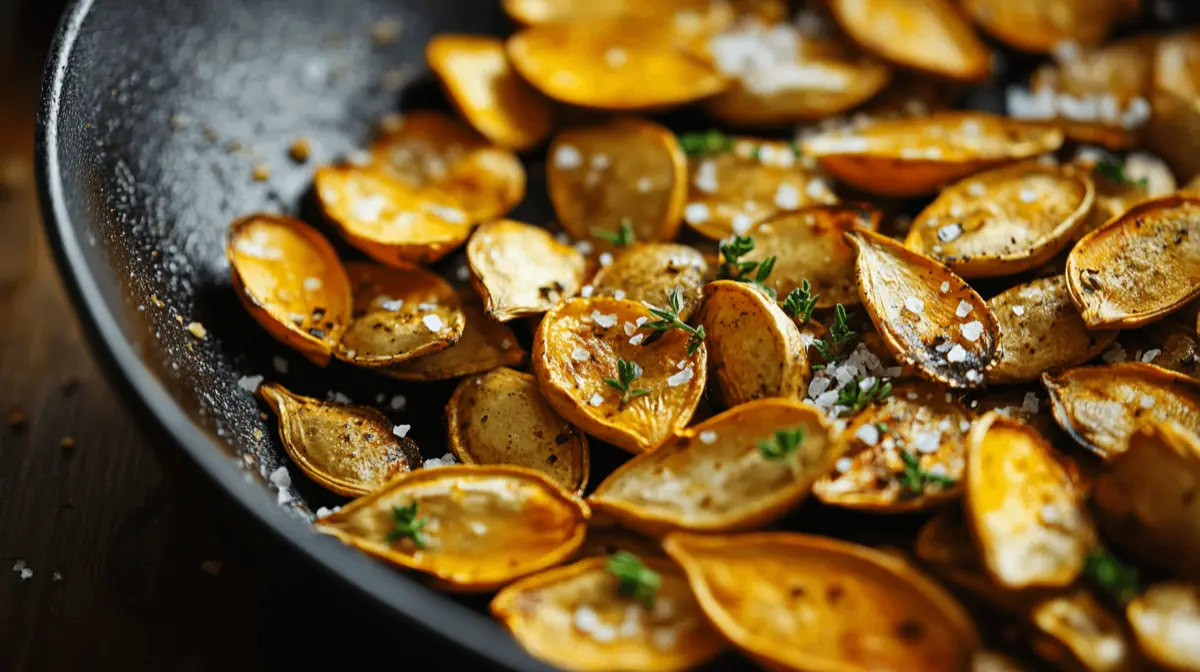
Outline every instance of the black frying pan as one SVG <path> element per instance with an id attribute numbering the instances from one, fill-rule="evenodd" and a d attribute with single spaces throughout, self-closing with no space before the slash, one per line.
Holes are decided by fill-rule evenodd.
<path id="1" fill-rule="evenodd" d="M 379 395 L 406 394 L 409 405 L 393 419 L 413 426 L 412 434 L 430 458 L 444 453 L 441 405 L 449 395 L 449 385 L 413 386 L 339 368 L 320 370 L 291 355 L 287 374 L 274 371 L 273 356 L 288 353 L 245 315 L 230 288 L 224 243 L 228 221 L 257 210 L 295 214 L 317 224 L 308 195 L 312 166 L 363 145 L 382 114 L 401 108 L 446 106 L 424 69 L 423 45 L 437 31 L 505 34 L 512 28 L 495 0 L 77 0 L 65 14 L 48 62 L 37 126 L 39 177 L 49 236 L 69 290 L 96 349 L 135 408 L 140 409 L 171 452 L 176 445 L 236 503 L 302 554 L 405 620 L 453 640 L 479 662 L 516 670 L 549 669 L 528 656 L 482 610 L 486 600 L 445 596 L 328 538 L 312 533 L 305 521 L 279 507 L 261 475 L 285 463 L 271 422 L 260 419 L 258 404 L 236 384 L 242 375 L 261 374 L 315 397 L 336 390 L 369 405 Z M 538 224 L 551 220 L 535 161 L 530 173 L 530 196 L 512 216 Z M 803 528 L 841 535 L 868 526 L 865 519 L 825 513 L 804 518 Z M 310 510 L 340 503 L 292 470 L 298 504 Z M 996 108 L 1002 103 L 1000 87 L 968 91 L 965 106 Z M 402 22 L 400 39 L 382 45 L 370 36 L 380 18 Z M 287 146 L 302 135 L 316 148 L 308 165 L 287 160 Z M 1009 75 L 1022 82 L 1033 62 L 1009 53 Z M 198 343 L 175 318 L 204 323 L 209 338 Z M 887 519 L 886 526 L 910 536 L 917 520 Z M 617 457 L 599 449 L 592 457 L 602 475 Z M 251 180 L 254 165 L 270 166 L 269 181 Z M 253 456 L 255 468 L 247 471 L 238 461 L 244 453 Z M 1190 3 L 1178 2 L 1180 14 L 1200 14 Z"/>

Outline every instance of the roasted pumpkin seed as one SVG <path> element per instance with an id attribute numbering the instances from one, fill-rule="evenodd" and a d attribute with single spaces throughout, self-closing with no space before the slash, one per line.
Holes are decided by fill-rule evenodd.
<path id="1" fill-rule="evenodd" d="M 773 397 L 803 399 L 811 373 L 805 345 L 795 324 L 770 297 L 761 290 L 749 284 L 725 279 L 704 285 L 702 302 L 695 320 L 704 327 L 713 394 L 718 405 L 729 408 L 752 400 Z"/>
<path id="2" fill-rule="evenodd" d="M 418 268 L 395 269 L 365 262 L 352 262 L 346 265 L 346 271 L 352 285 L 354 301 L 352 319 L 334 353 L 338 358 L 359 366 L 372 367 L 390 366 L 421 357 L 446 349 L 459 340 L 465 328 L 465 317 L 461 309 L 459 296 L 450 284 L 434 273 Z"/>
<path id="3" fill-rule="evenodd" d="M 691 228 L 708 238 L 723 239 L 733 235 L 745 235 L 756 224 L 783 212 L 795 210 L 809 205 L 835 203 L 837 199 L 827 183 L 798 157 L 793 145 L 748 138 L 724 138 L 729 145 L 727 150 L 710 153 L 699 153 L 687 159 L 689 175 L 687 205 L 683 212 L 684 219 Z"/>
<path id="4" fill-rule="evenodd" d="M 385 128 L 385 132 L 372 143 L 371 152 L 374 163 L 388 174 L 413 189 L 435 188 L 451 197 L 472 223 L 486 221 L 503 216 L 522 200 L 525 192 L 525 169 L 513 151 L 491 145 L 484 138 L 461 121 L 443 113 L 430 111 L 412 111 Z"/>
<path id="5" fill-rule="evenodd" d="M 1085 45 L 1097 44 L 1103 40 L 1123 10 L 1122 0 L 969 0 L 964 0 L 962 6 L 968 15 L 988 33 L 1004 43 L 1027 52 L 1048 53 L 1061 44 L 1070 42 Z"/>
<path id="6" fill-rule="evenodd" d="M 413 188 L 389 176 L 376 167 L 324 166 L 317 170 L 314 179 L 314 189 L 325 213 L 348 242 L 381 263 L 401 268 L 436 261 L 460 246 L 471 232 L 471 225 L 467 215 L 451 195 L 433 187 Z"/>
<path id="7" fill-rule="evenodd" d="M 1094 486 L 1094 499 L 1100 523 L 1106 534 L 1148 564 L 1167 569 L 1188 580 L 1200 582 L 1200 569 L 1193 560 L 1200 551 L 1200 506 L 1193 496 L 1200 479 L 1200 440 L 1195 433 L 1173 422 L 1144 424 L 1130 436 L 1128 449 L 1107 461 Z"/>
<path id="8" fill-rule="evenodd" d="M 543 396 L 560 415 L 592 436 L 634 453 L 655 449 L 673 433 L 687 426 L 705 389 L 707 366 L 706 350 L 703 343 L 689 349 L 690 336 L 679 329 L 668 330 L 655 340 L 649 341 L 646 324 L 654 317 L 645 305 L 628 300 L 597 298 L 576 299 L 560 304 L 545 315 L 534 337 L 533 367 Z"/>
<path id="9" fill-rule="evenodd" d="M 1153 111 L 1153 121 L 1146 126 L 1145 140 L 1148 148 L 1163 158 L 1179 176 L 1193 176 L 1200 172 L 1200 162 L 1193 139 L 1200 133 L 1200 112 L 1197 108 L 1197 100 L 1200 96 L 1200 77 L 1196 74 L 1200 65 L 1200 31 L 1193 28 L 1160 37 L 1156 44 L 1152 71 L 1150 105 Z"/>
<path id="10" fill-rule="evenodd" d="M 992 411 L 976 421 L 967 439 L 967 457 L 965 510 L 988 573 L 995 582 L 1004 588 L 1017 590 L 1035 587 L 1065 587 L 1074 582 L 1083 569 L 1085 558 L 1096 543 L 1096 532 L 1086 508 L 1086 494 L 1075 481 L 1070 470 L 1059 461 L 1052 446 L 1032 427 Z"/>
<path id="11" fill-rule="evenodd" d="M 1139 362 L 1130 362 L 1070 369 L 1056 376 L 1043 374 L 1042 381 L 1049 394 L 1055 419 L 1062 428 L 1082 446 L 1105 458 L 1124 452 L 1138 424 L 1152 419 L 1159 421 L 1173 420 L 1193 432 L 1200 432 L 1200 381 L 1153 365 Z"/>
<path id="12" fill-rule="evenodd" d="M 831 0 L 829 7 L 835 19 L 848 36 L 868 51 L 900 66 L 959 81 L 974 82 L 985 80 L 991 75 L 990 51 L 955 4 L 949 0 L 911 0 L 901 3 L 884 0 Z"/>
<path id="13" fill-rule="evenodd" d="M 1030 270 L 1048 261 L 1071 242 L 1074 231 L 1082 225 L 1093 206 L 1095 187 L 1088 173 L 1068 165 L 1049 165 L 1027 162 L 974 175 L 947 188 L 913 222 L 905 242 L 906 247 L 946 264 L 960 276 L 969 278 L 1011 275 Z"/>
<path id="14" fill-rule="evenodd" d="M 492 614 L 509 628 L 520 643 L 535 656 L 562 669 L 583 671 L 650 670 L 665 672 L 690 669 L 716 656 L 726 644 L 708 623 L 689 588 L 685 574 L 669 561 L 657 558 L 640 558 L 641 564 L 658 578 L 652 606 L 647 606 L 623 594 L 622 582 L 608 567 L 608 558 L 593 558 L 531 576 L 505 588 L 491 601 Z"/>
<path id="15" fill-rule="evenodd" d="M 379 373 L 402 380 L 427 381 L 455 378 L 483 372 L 499 366 L 518 366 L 524 363 L 527 354 L 520 346 L 515 335 L 508 326 L 487 316 L 479 296 L 470 289 L 459 291 L 460 308 L 466 322 L 461 337 L 454 345 L 433 354 L 378 370 Z"/>
<path id="16" fill-rule="evenodd" d="M 1060 669 L 1077 669 L 1086 672 L 1121 672 L 1138 669 L 1139 663 L 1134 645 L 1130 642 L 1123 622 L 1084 588 L 1076 588 L 1066 593 L 1038 601 L 1030 608 L 1028 616 L 1034 632 L 1033 649 L 1040 658 Z"/>
<path id="17" fill-rule="evenodd" d="M 587 262 L 583 255 L 573 247 L 560 243 L 545 229 L 510 220 L 498 220 L 479 227 L 467 245 L 467 255 L 477 288 L 484 299 L 487 315 L 503 322 L 518 317 L 542 313 L 579 292 L 587 273 Z"/>
<path id="18" fill-rule="evenodd" d="M 1162 160 L 1147 153 L 1133 153 L 1128 155 L 1123 163 L 1109 159 L 1094 161 L 1076 160 L 1079 164 L 1092 170 L 1096 191 L 1094 207 L 1082 226 L 1075 231 L 1077 239 L 1101 227 L 1110 220 L 1123 214 L 1141 201 L 1172 194 L 1176 191 L 1176 180 Z"/>
<path id="19" fill-rule="evenodd" d="M 687 321 L 701 298 L 701 287 L 710 277 L 709 266 L 703 254 L 690 246 L 671 243 L 645 243 L 635 245 L 619 253 L 610 265 L 601 267 L 592 281 L 595 296 L 604 296 L 658 304 L 673 290 L 679 287 L 683 300 L 683 310 L 678 314 L 681 320 Z"/>
<path id="20" fill-rule="evenodd" d="M 420 467 L 422 462 L 417 445 L 409 438 L 397 438 L 393 433 L 393 424 L 380 411 L 366 407 L 329 403 L 294 394 L 274 382 L 259 386 L 258 393 L 277 416 L 282 443 L 290 458 L 316 483 L 338 494 L 349 496 L 363 495 L 380 487 L 396 476 Z"/>
<path id="21" fill-rule="evenodd" d="M 510 65 L 503 40 L 485 36 L 442 34 L 431 39 L 426 48 L 426 59 L 456 108 L 475 130 L 497 145 L 516 150 L 526 150 L 540 143 L 549 133 L 553 125 L 554 110 L 549 102 L 520 78 Z"/>
<path id="22" fill-rule="evenodd" d="M 589 449 L 586 437 L 556 414 L 542 398 L 533 375 L 502 367 L 484 374 L 462 379 L 446 407 L 450 449 L 462 464 L 505 464 L 525 467 L 543 472 L 566 491 L 582 492 L 589 477 Z"/>
<path id="23" fill-rule="evenodd" d="M 492 591 L 521 577 L 557 565 L 577 551 L 584 538 L 589 511 L 586 503 L 563 491 L 540 472 L 509 466 L 457 466 L 411 472 L 317 520 L 316 529 L 399 567 L 422 572 L 434 578 L 442 588 L 459 591 L 480 592 Z"/>
<path id="24" fill-rule="evenodd" d="M 883 403 L 868 408 L 854 417 L 838 438 L 836 451 L 840 458 L 834 471 L 822 477 L 814 486 L 814 495 L 824 503 L 847 508 L 887 513 L 923 510 L 960 497 L 965 463 L 964 441 L 972 417 L 961 404 L 948 398 L 945 388 L 928 382 L 897 386 Z"/>
<path id="25" fill-rule="evenodd" d="M 784 514 L 807 496 L 815 480 L 831 468 L 835 457 L 828 424 L 816 408 L 785 399 L 763 399 L 742 404 L 680 433 L 656 450 L 638 456 L 621 466 L 602 482 L 588 501 L 597 513 L 612 515 L 620 525 L 646 534 L 659 535 L 672 530 L 719 532 L 749 529 L 760 526 Z"/>
<path id="26" fill-rule="evenodd" d="M 351 288 L 344 269 L 333 248 L 316 230 L 297 220 L 273 215 L 257 214 L 238 219 L 231 224 L 226 245 L 234 286 L 240 301 L 253 318 L 271 335 L 319 365 L 325 365 L 350 320 L 351 310 Z"/>
<path id="27" fill-rule="evenodd" d="M 635 119 L 619 119 L 597 125 L 575 128 L 558 133 L 550 146 L 547 173 L 547 185 L 555 211 L 563 228 L 575 238 L 606 242 L 596 233 L 618 234 L 624 221 L 631 228 L 634 240 L 645 242 L 672 240 L 678 230 L 686 196 L 686 158 L 675 136 L 667 129 L 653 122 Z"/>
<path id="28" fill-rule="evenodd" d="M 1187 672 L 1200 669 L 1200 652 L 1195 634 L 1200 628 L 1200 588 L 1193 584 L 1170 582 L 1156 584 L 1149 587 L 1144 594 L 1134 599 L 1128 606 L 1126 612 L 1130 626 L 1142 654 L 1157 667 L 1172 672 Z"/>
<path id="29" fill-rule="evenodd" d="M 727 88 L 729 82 L 709 66 L 677 46 L 669 25 L 625 17 L 577 22 L 544 23 L 525 28 L 508 39 L 507 50 L 514 66 L 527 81 L 552 99 L 581 107 L 619 111 L 661 109 L 693 102 L 713 95 Z"/>
<path id="30" fill-rule="evenodd" d="M 764 261 L 768 254 L 777 258 L 770 276 L 764 284 L 773 289 L 780 301 L 809 280 L 811 294 L 816 295 L 815 308 L 831 308 L 838 304 L 851 305 L 859 301 L 855 285 L 855 250 L 847 243 L 843 233 L 860 228 L 875 231 L 878 227 L 880 212 L 867 206 L 835 205 L 816 205 L 776 216 L 755 226 L 751 231 L 757 246 L 743 258 L 752 261 Z"/>
<path id="31" fill-rule="evenodd" d="M 1084 237 L 1072 250 L 1068 258 L 1066 271 L 1071 295 L 1090 328 L 1129 328 L 1143 325 L 1165 316 L 1200 294 L 1200 197 L 1179 194 L 1143 202 Z"/>
<path id="32" fill-rule="evenodd" d="M 1043 372 L 1063 369 L 1081 364 L 1097 356 L 1115 342 L 1118 333 L 1089 331 L 1071 299 L 1064 275 L 1056 275 L 1037 279 L 1011 288 L 987 301 L 1000 326 L 1000 337 L 996 352 L 996 363 L 987 376 L 990 383 L 1012 383 L 1038 381 Z"/>
<path id="33" fill-rule="evenodd" d="M 906 562 L 870 548 L 826 538 L 791 533 L 757 533 L 729 536 L 677 534 L 668 535 L 663 548 L 681 565 L 704 612 L 722 634 L 753 659 L 775 670 L 837 670 L 870 669 L 961 670 L 980 643 L 966 612 L 949 594 Z"/>
<path id="34" fill-rule="evenodd" d="M 995 350 L 1000 337 L 999 323 L 983 299 L 958 276 L 937 262 L 906 249 L 897 242 L 878 234 L 858 229 L 844 234 L 857 252 L 856 270 L 858 293 L 876 328 L 899 362 L 914 365 L 922 376 L 955 388 L 974 388 L 982 385 L 995 360 Z"/>
<path id="35" fill-rule="evenodd" d="M 863 191 L 883 196 L 910 197 L 931 193 L 941 186 L 993 166 L 1035 156 L 1058 149 L 1063 139 L 1059 130 L 976 112 L 943 112 L 926 117 L 904 118 L 878 121 L 861 129 L 834 130 L 808 138 L 802 144 L 803 153 L 818 158 L 823 168 L 839 179 Z"/>

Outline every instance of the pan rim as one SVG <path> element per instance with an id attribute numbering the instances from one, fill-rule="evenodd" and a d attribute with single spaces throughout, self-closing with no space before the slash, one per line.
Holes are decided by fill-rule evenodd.
<path id="1" fill-rule="evenodd" d="M 546 672 L 553 669 L 529 655 L 494 620 L 332 539 L 316 533 L 298 518 L 285 514 L 261 484 L 246 482 L 243 469 L 235 466 L 213 437 L 196 425 L 140 357 L 125 336 L 115 315 L 107 307 L 98 281 L 83 252 L 80 237 L 69 214 L 60 165 L 58 126 L 63 92 L 72 53 L 96 0 L 69 0 L 56 30 L 44 69 L 34 131 L 37 187 L 44 229 L 61 278 L 91 352 L 139 420 L 148 421 L 212 483 L 259 525 L 325 574 L 333 576 L 363 599 L 399 617 L 407 624 L 446 640 L 471 656 L 509 670 Z"/>

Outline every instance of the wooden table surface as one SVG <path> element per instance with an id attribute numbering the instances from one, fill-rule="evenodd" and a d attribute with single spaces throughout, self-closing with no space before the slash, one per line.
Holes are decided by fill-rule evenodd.
<path id="1" fill-rule="evenodd" d="M 339 585 L 316 573 L 223 505 L 207 484 L 178 470 L 165 470 L 93 361 L 58 276 L 41 229 L 32 165 L 32 127 L 43 48 L 56 12 L 43 9 L 38 23 L 20 35 L 18 44 L 0 44 L 0 220 L 0 409 L 0 670 L 223 670 L 309 669 L 317 659 L 356 665 L 389 658 L 398 669 L 420 670 L 437 664 L 459 670 L 453 651 L 429 637 L 408 630 L 344 595 Z"/>

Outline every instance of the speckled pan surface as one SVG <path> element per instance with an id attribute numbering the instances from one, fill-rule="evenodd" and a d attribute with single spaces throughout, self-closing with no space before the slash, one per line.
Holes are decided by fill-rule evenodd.
<path id="1" fill-rule="evenodd" d="M 326 374 L 276 344 L 243 313 L 231 288 L 224 246 L 228 221 L 258 209 L 296 215 L 315 222 L 308 194 L 313 165 L 363 145 L 380 116 L 397 109 L 442 103 L 424 65 L 423 48 L 430 35 L 442 31 L 505 33 L 510 27 L 497 3 L 462 0 L 80 0 L 66 11 L 47 66 L 37 127 L 41 187 L 48 232 L 67 285 L 96 350 L 149 425 L 177 445 L 249 513 L 309 557 L 400 616 L 449 637 L 484 663 L 515 670 L 545 670 L 472 603 L 442 595 L 334 540 L 309 531 L 306 510 L 335 503 L 292 468 L 291 502 L 282 508 L 267 476 L 284 462 L 272 420 L 261 420 L 257 401 L 237 384 L 242 377 L 263 374 L 302 394 L 323 397 L 332 390 L 367 404 L 407 393 L 407 406 L 392 413 L 395 422 L 412 424 L 416 441 L 428 436 L 426 458 L 442 455 L 440 394 L 421 395 L 408 384 L 369 375 Z M 287 148 L 301 135 L 309 140 L 314 154 L 306 165 L 289 161 Z M 192 321 L 203 323 L 208 335 L 200 341 L 185 328 Z M 269 180 L 252 179 L 257 166 L 269 169 Z M 513 216 L 539 222 L 525 206 Z M 285 356 L 286 374 L 275 367 L 275 355 Z M 421 406 L 427 395 L 439 403 Z"/>

